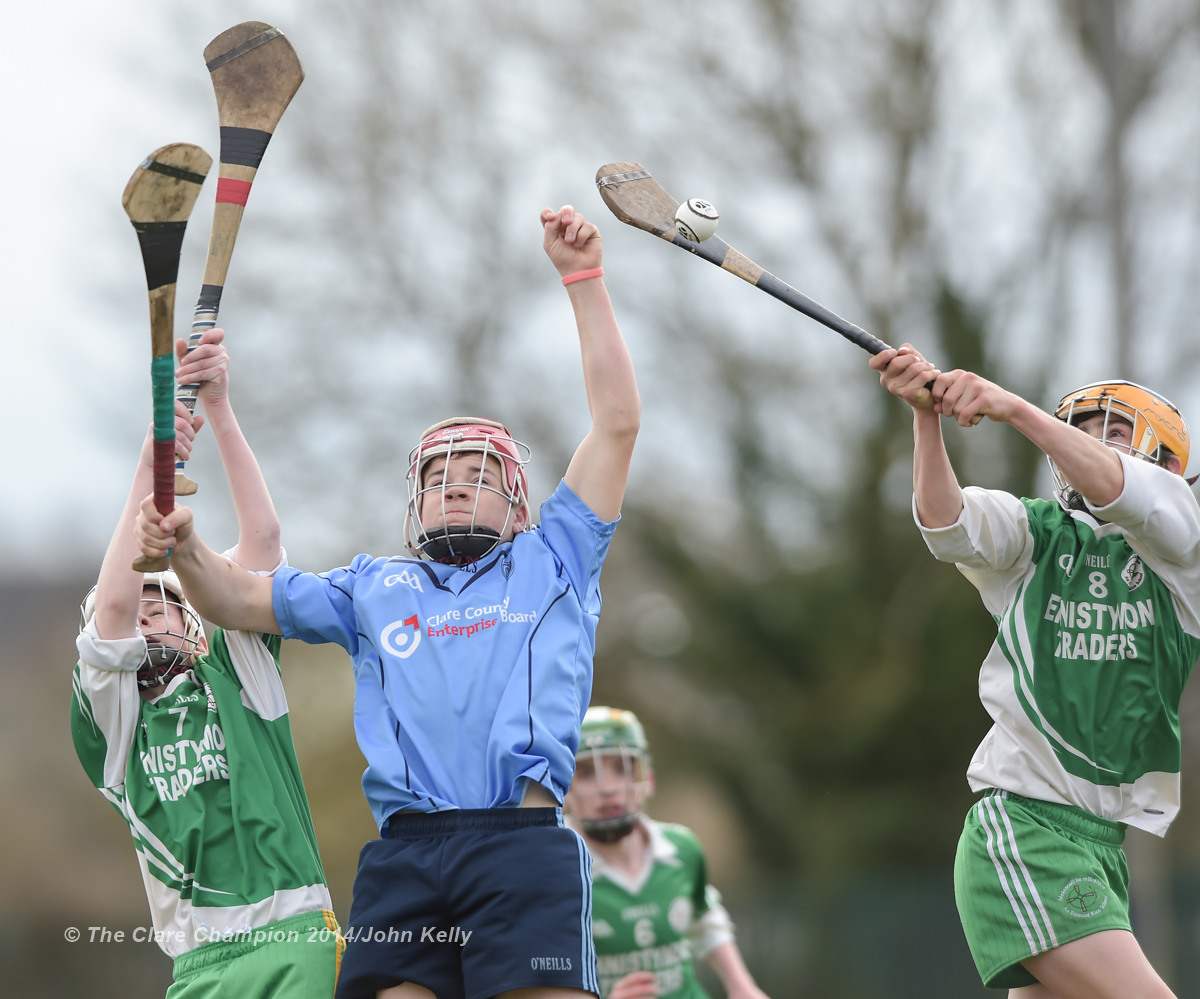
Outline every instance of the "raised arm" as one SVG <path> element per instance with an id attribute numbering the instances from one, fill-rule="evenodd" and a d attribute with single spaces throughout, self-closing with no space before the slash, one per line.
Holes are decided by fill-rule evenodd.
<path id="1" fill-rule="evenodd" d="M 955 522 L 962 508 L 961 491 L 945 450 L 939 417 L 954 418 L 962 427 L 972 426 L 982 418 L 1010 424 L 1054 460 L 1069 483 L 1094 506 L 1107 506 L 1123 492 L 1124 472 L 1116 452 L 1091 435 L 1060 420 L 1013 393 L 976 374 L 962 370 L 940 372 L 907 343 L 898 349 L 890 348 L 871 358 L 870 366 L 881 372 L 881 383 L 914 409 L 914 486 L 918 515 L 926 527 L 946 526 Z"/>
<path id="2" fill-rule="evenodd" d="M 587 398 L 592 421 L 591 427 L 572 458 L 565 475 L 566 484 L 602 519 L 612 521 L 619 515 L 627 481 L 634 444 L 639 430 L 641 408 L 632 361 L 616 320 L 602 276 L 597 275 L 567 282 L 566 287 L 576 318 Z M 602 258 L 601 237 L 596 227 L 568 205 L 557 211 L 545 208 L 540 216 L 544 229 L 543 247 L 561 276 L 567 278 L 601 268 Z"/>
<path id="3" fill-rule="evenodd" d="M 870 359 L 870 366 L 880 372 L 881 385 L 910 405 L 914 418 L 914 457 L 913 462 L 914 494 L 918 519 L 923 526 L 932 528 L 945 527 L 956 523 L 963 507 L 962 491 L 945 448 L 940 419 L 927 384 L 938 375 L 937 370 L 907 343 L 898 348 L 888 348 Z"/>
<path id="4" fill-rule="evenodd" d="M 150 496 L 136 512 L 135 540 L 142 553 L 154 551 L 158 557 L 171 552 L 171 565 L 183 585 L 189 600 L 202 617 L 227 630 L 280 634 L 272 607 L 272 579 L 245 570 L 267 571 L 275 568 L 280 560 L 279 523 L 261 471 L 237 423 L 228 400 L 228 356 L 223 346 L 224 330 L 208 330 L 190 356 L 186 355 L 186 341 L 176 343 L 183 356 L 176 376 L 183 384 L 200 382 L 199 397 L 212 424 L 227 475 L 239 525 L 237 565 L 210 550 L 194 532 L 192 510 L 178 505 L 167 519 L 158 513 Z"/>
<path id="5" fill-rule="evenodd" d="M 993 421 L 1007 423 L 1037 446 L 1055 462 L 1070 485 L 1094 506 L 1105 506 L 1117 499 L 1124 487 L 1124 470 L 1116 451 L 1083 430 L 1068 424 L 1013 393 L 971 372 L 956 370 L 938 375 L 933 388 L 937 411 L 964 426 L 972 425 L 984 416 Z"/>
<path id="6" fill-rule="evenodd" d="M 181 363 L 175 375 L 180 385 L 200 383 L 199 396 L 221 456 L 239 526 L 236 561 L 246 569 L 269 572 L 280 562 L 280 523 L 259 465 L 237 422 L 229 397 L 229 358 L 223 343 L 225 331 L 215 328 L 206 331 L 193 352 L 187 353 L 187 341 L 180 339 L 175 345 Z"/>
<path id="7" fill-rule="evenodd" d="M 132 563 L 141 553 L 134 531 L 140 501 L 153 490 L 153 454 L 152 431 L 148 431 L 143 443 L 129 493 L 103 558 L 96 587 L 94 620 L 98 636 L 104 639 L 132 638 L 137 632 L 139 610 L 144 582 L 143 574 L 131 568 Z M 204 416 L 192 417 L 182 403 L 176 402 L 176 454 L 183 461 L 190 457 L 195 435 L 204 422 Z"/>
<path id="8" fill-rule="evenodd" d="M 1120 496 L 1124 487 L 1124 470 L 1117 452 L 1098 439 L 1018 397 L 1007 422 L 1034 443 L 1057 464 L 1067 482 L 1095 507 L 1106 506 Z"/>
<path id="9" fill-rule="evenodd" d="M 179 577 L 189 600 L 200 615 L 214 624 L 225 629 L 272 634 L 282 634 L 274 614 L 272 597 L 273 581 L 271 577 L 254 575 L 208 548 L 194 532 L 192 510 L 178 505 L 165 519 L 156 511 L 152 494 L 143 500 L 136 522 L 136 533 L 141 552 L 159 558 L 172 549 L 171 566 Z"/>

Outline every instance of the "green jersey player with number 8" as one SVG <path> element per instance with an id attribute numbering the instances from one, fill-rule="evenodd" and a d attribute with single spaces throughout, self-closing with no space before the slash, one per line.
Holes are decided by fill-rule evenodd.
<path id="1" fill-rule="evenodd" d="M 1174 995 L 1147 960 L 1130 928 L 1127 863 L 1121 845 L 1128 825 L 1162 836 L 1179 810 L 1181 752 L 1178 702 L 1200 651 L 1200 508 L 1184 477 L 1189 451 L 1188 432 L 1178 409 L 1152 391 L 1126 381 L 1094 382 L 1064 396 L 1052 415 L 968 371 L 939 372 L 908 344 L 872 358 L 883 385 L 914 409 L 914 514 L 928 546 L 938 559 L 954 563 L 977 588 L 999 631 L 980 671 L 980 697 L 994 722 L 967 769 L 970 786 L 982 796 L 968 814 L 955 862 L 956 899 L 969 946 L 984 983 L 1025 999 L 1060 997 L 1168 999 Z M 941 438 L 941 415 L 968 427 L 983 417 L 1010 424 L 1048 455 L 1057 500 L 1022 499 L 998 490 L 959 486 Z"/>

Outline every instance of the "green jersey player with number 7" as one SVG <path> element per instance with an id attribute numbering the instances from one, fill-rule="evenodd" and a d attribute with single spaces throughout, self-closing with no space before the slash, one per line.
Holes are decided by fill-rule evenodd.
<path id="1" fill-rule="evenodd" d="M 134 531 L 135 515 L 153 477 L 152 440 L 147 436 L 127 501 L 102 562 L 98 583 L 85 599 L 70 723 L 76 751 L 90 780 L 129 825 L 151 911 L 155 940 L 174 962 L 170 999 L 233 994 L 242 999 L 333 997 L 343 944 L 333 912 L 294 748 L 279 665 L 280 637 L 217 629 L 209 641 L 174 572 L 143 573 L 130 567 L 139 550 Z M 224 330 L 209 329 L 189 355 L 180 339 L 178 380 L 199 385 L 199 397 L 221 452 L 239 525 L 238 545 L 226 556 L 250 571 L 269 576 L 283 563 L 279 523 L 262 475 L 229 405 Z M 176 455 L 186 461 L 201 418 L 176 401 Z"/>
<path id="2" fill-rule="evenodd" d="M 1121 845 L 1128 825 L 1162 836 L 1179 810 L 1181 751 L 1178 710 L 1183 688 L 1200 653 L 1200 506 L 1183 476 L 1190 446 L 1180 411 L 1156 393 L 1126 381 L 1095 382 L 1065 395 L 1052 415 L 969 371 L 939 372 L 908 344 L 881 352 L 870 361 L 884 386 L 914 408 L 914 514 L 928 546 L 938 559 L 951 562 L 977 587 L 999 633 L 980 670 L 980 697 L 994 722 L 967 769 L 970 786 L 982 795 L 968 814 L 955 862 L 955 893 L 966 938 L 985 984 L 1025 999 L 1121 998 L 1168 999 L 1174 995 L 1148 962 L 1130 928 L 1127 865 Z M 941 438 L 941 415 L 968 427 L 982 417 L 1010 424 L 1048 455 L 1058 501 L 1018 498 L 1003 491 L 959 486 Z"/>

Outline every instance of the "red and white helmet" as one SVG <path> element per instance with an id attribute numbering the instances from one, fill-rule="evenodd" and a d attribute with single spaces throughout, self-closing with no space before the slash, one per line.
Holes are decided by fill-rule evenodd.
<path id="1" fill-rule="evenodd" d="M 160 642 L 147 642 L 147 657 L 136 672 L 139 687 L 151 688 L 164 684 L 172 677 L 190 668 L 198 656 L 207 650 L 207 640 L 200 617 L 184 596 L 182 585 L 176 574 L 172 570 L 144 573 L 142 601 L 154 598 L 145 595 L 144 588 L 156 588 L 163 604 L 179 607 L 183 621 L 183 634 L 170 631 L 164 633 L 178 640 L 177 644 L 167 644 Z M 85 627 L 95 613 L 96 588 L 94 585 L 85 597 L 81 607 L 82 622 Z"/>
<path id="2" fill-rule="evenodd" d="M 417 556 L 458 565 L 482 557 L 494 548 L 510 524 L 520 520 L 528 528 L 530 518 L 527 477 L 524 467 L 530 457 L 530 448 L 512 437 L 507 427 L 496 421 L 475 417 L 455 417 L 438 423 L 427 429 L 409 455 L 407 477 L 408 503 L 405 531 L 407 545 Z M 503 496 L 510 505 L 505 522 L 499 526 L 477 523 L 474 510 L 470 524 L 445 526 L 427 529 L 421 520 L 421 508 L 427 493 L 440 492 L 444 504 L 446 486 L 464 485 L 476 490 L 476 512 L 480 491 L 488 490 Z M 423 485 L 428 462 L 440 457 L 448 461 L 465 453 L 483 454 L 478 480 L 467 483 L 440 482 L 430 487 Z M 502 470 L 502 491 L 483 483 L 483 469 L 488 458 L 496 459 Z"/>

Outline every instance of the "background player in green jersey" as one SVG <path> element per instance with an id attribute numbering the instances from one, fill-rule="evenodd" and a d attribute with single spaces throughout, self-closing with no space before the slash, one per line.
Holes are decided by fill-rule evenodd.
<path id="1" fill-rule="evenodd" d="M 173 572 L 141 573 L 130 568 L 139 551 L 133 530 L 138 506 L 153 484 L 151 435 L 146 436 L 129 496 L 105 555 L 96 586 L 85 601 L 71 720 L 75 748 L 88 776 L 129 825 L 150 906 L 156 941 L 175 961 L 169 999 L 217 995 L 323 997 L 332 997 L 342 949 L 294 750 L 278 663 L 279 637 L 215 630 L 210 645 Z M 180 340 L 179 383 L 200 383 L 199 397 L 221 453 L 239 522 L 239 539 L 229 556 L 249 570 L 270 575 L 283 560 L 279 523 L 262 475 L 235 419 L 228 397 L 228 361 L 221 330 L 213 329 L 188 356 Z M 177 455 L 186 460 L 203 417 L 191 418 L 177 402 Z"/>
<path id="2" fill-rule="evenodd" d="M 734 928 L 715 888 L 708 884 L 704 853 L 694 834 L 684 826 L 653 821 L 641 811 L 655 784 L 643 727 L 631 711 L 593 705 L 584 716 L 574 778 L 564 804 L 573 828 L 581 833 L 593 857 L 593 935 L 596 946 L 601 993 L 604 999 L 645 999 L 652 996 L 691 999 L 708 996 L 694 976 L 693 957 L 704 957 L 718 975 L 730 999 L 766 999 L 746 967 L 734 938 Z"/>
<path id="3" fill-rule="evenodd" d="M 994 722 L 968 768 L 969 784 L 983 795 L 968 814 L 955 862 L 955 891 L 964 931 L 984 983 L 1025 999 L 1164 998 L 1174 995 L 1151 966 L 1131 931 L 1128 909 L 1128 871 L 1121 846 L 1127 825 L 1163 835 L 1179 808 L 1179 699 L 1200 650 L 1200 508 L 1184 477 L 1189 452 L 1188 431 L 1177 409 L 1156 393 L 1125 381 L 1096 382 L 1065 395 L 1052 415 L 969 371 L 940 372 L 906 344 L 871 359 L 883 385 L 914 409 L 914 514 L 927 544 L 938 559 L 953 562 L 977 588 L 999 631 L 980 671 L 980 697 Z M 1047 454 L 1055 481 L 1056 500 L 1020 499 L 1002 491 L 960 486 L 943 445 L 941 415 L 968 427 L 983 417 L 1010 424 Z"/>

